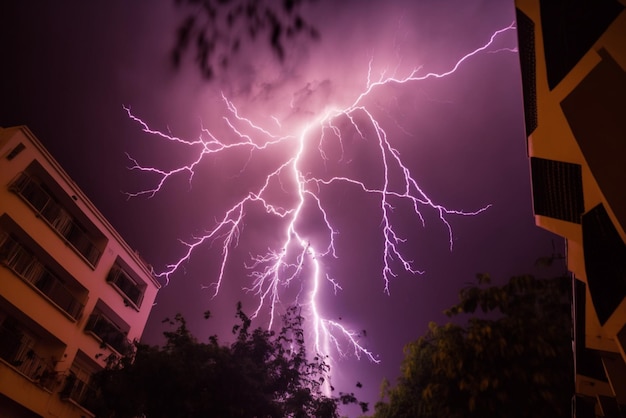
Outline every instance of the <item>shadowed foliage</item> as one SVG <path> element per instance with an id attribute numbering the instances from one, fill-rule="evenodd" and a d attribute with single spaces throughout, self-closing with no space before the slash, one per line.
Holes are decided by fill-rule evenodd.
<path id="1" fill-rule="evenodd" d="M 94 384 L 97 388 L 97 399 L 88 407 L 99 417 L 120 418 L 144 416 L 151 418 L 230 417 L 338 417 L 339 404 L 359 403 L 354 394 L 340 393 L 338 397 L 325 396 L 322 389 L 330 367 L 320 358 L 307 359 L 302 326 L 303 320 L 298 307 L 290 308 L 283 318 L 283 326 L 279 333 L 260 329 L 251 329 L 251 321 L 238 304 L 237 309 L 238 324 L 233 327 L 235 341 L 229 345 L 220 345 L 216 336 L 209 337 L 209 343 L 202 343 L 190 334 L 184 318 L 178 315 L 168 323 L 178 326 L 174 331 L 165 332 L 166 342 L 164 347 L 149 346 L 137 343 L 134 355 L 111 360 L 107 368 L 94 376 Z"/>
<path id="2" fill-rule="evenodd" d="M 184 55 L 189 52 L 193 53 L 195 63 L 205 78 L 212 79 L 219 69 L 224 69 L 228 67 L 232 58 L 237 55 L 245 42 L 254 42 L 257 38 L 266 39 L 269 46 L 276 56 L 281 62 L 285 57 L 285 45 L 297 36 L 304 35 L 314 40 L 319 38 L 319 33 L 299 12 L 300 6 L 306 2 L 312 2 L 316 0 L 174 0 L 180 9 L 184 10 L 184 17 L 177 27 L 175 45 L 171 54 L 172 63 L 176 69 L 182 64 Z"/>
<path id="3" fill-rule="evenodd" d="M 445 312 L 449 316 L 472 314 L 466 325 L 448 324 L 441 326 L 431 322 L 427 334 L 406 346 L 401 376 L 394 388 L 387 382 L 383 383 L 383 399 L 376 406 L 374 416 L 378 418 L 389 417 L 450 417 L 546 417 L 569 416 L 571 399 L 573 392 L 573 357 L 571 341 L 571 278 L 563 277 L 541 280 L 528 276 L 513 277 L 505 286 L 490 286 L 489 276 L 479 275 L 477 284 L 460 291 L 460 302 Z"/>

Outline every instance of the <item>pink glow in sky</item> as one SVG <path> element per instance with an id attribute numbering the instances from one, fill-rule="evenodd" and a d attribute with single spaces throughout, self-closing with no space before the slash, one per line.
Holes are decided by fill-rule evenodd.
<path id="1" fill-rule="evenodd" d="M 454 245 L 454 233 L 449 219 L 456 216 L 477 216 L 492 205 L 469 211 L 449 208 L 432 200 L 420 186 L 394 145 L 396 138 L 390 137 L 373 109 L 365 103 L 380 90 L 390 85 L 401 87 L 431 79 L 452 78 L 467 60 L 479 59 L 481 54 L 518 52 L 509 36 L 510 46 L 497 47 L 501 37 L 514 32 L 516 26 L 512 23 L 493 32 L 483 43 L 452 61 L 449 68 L 441 72 L 429 71 L 417 63 L 407 74 L 400 74 L 396 64 L 376 73 L 371 58 L 360 89 L 347 104 L 339 105 L 330 97 L 316 106 L 302 126 L 282 122 L 290 118 L 269 113 L 264 105 L 254 110 L 258 120 L 242 115 L 237 106 L 223 94 L 224 112 L 222 124 L 217 126 L 218 134 L 211 128 L 204 128 L 197 138 L 188 140 L 151 128 L 127 108 L 128 116 L 156 138 L 180 145 L 190 157 L 185 164 L 168 169 L 144 165 L 131 155 L 131 169 L 157 176 L 154 187 L 127 194 L 131 198 L 155 195 L 165 188 L 172 177 L 182 175 L 187 178 L 192 189 L 197 168 L 207 160 L 232 151 L 246 155 L 248 159 L 235 178 L 251 186 L 223 213 L 215 214 L 215 221 L 201 234 L 180 242 L 185 248 L 184 255 L 156 275 L 167 283 L 195 257 L 197 252 L 213 248 L 221 253 L 221 260 L 211 273 L 216 279 L 205 287 L 211 290 L 211 297 L 218 297 L 224 280 L 232 279 L 225 274 L 232 255 L 248 237 L 243 228 L 247 212 L 262 209 L 268 216 L 278 218 L 278 228 L 269 238 L 266 252 L 251 255 L 248 264 L 250 282 L 241 288 L 258 298 L 251 319 L 267 312 L 269 329 L 292 304 L 303 305 L 314 354 L 329 358 L 332 376 L 335 356 L 346 356 L 351 351 L 358 360 L 363 356 L 376 364 L 381 360 L 360 341 L 362 335 L 327 317 L 320 308 L 322 297 L 321 286 L 329 286 L 335 293 L 342 289 L 342 279 L 333 277 L 324 270 L 324 261 L 329 258 L 339 259 L 335 245 L 341 230 L 332 220 L 327 208 L 328 200 L 323 189 L 334 184 L 375 196 L 376 204 L 364 210 L 379 212 L 380 233 L 372 237 L 371 246 L 381 247 L 379 260 L 383 291 L 390 295 L 390 281 L 401 273 L 423 274 L 409 257 L 410 235 L 397 227 L 393 213 L 397 205 L 412 206 L 414 216 L 426 228 L 424 210 L 433 211 L 447 230 L 450 252 Z M 346 163 L 346 138 L 349 134 L 355 141 L 354 147 L 374 148 L 374 181 L 364 181 L 361 175 L 346 175 L 342 168 Z M 267 153 L 286 155 L 264 173 L 250 178 L 246 170 L 252 159 L 268 160 Z M 300 112 L 299 95 L 295 93 L 287 103 L 292 112 Z M 292 297 L 286 298 L 284 289 L 298 288 Z M 338 166 L 338 174 L 329 174 L 328 164 Z M 412 136 L 406 131 L 396 135 L 403 141 Z M 350 235 L 342 237 L 350 243 Z M 314 171 L 316 165 L 324 168 Z M 349 213 L 356 209 L 347 207 Z"/>
<path id="2" fill-rule="evenodd" d="M 292 44 L 282 65 L 261 45 L 247 45 L 229 69 L 209 84 L 190 65 L 174 75 L 167 64 L 178 15 L 169 0 L 148 7 L 119 0 L 101 8 L 75 0 L 62 7 L 26 1 L 0 7 L 0 24 L 7 74 L 1 81 L 0 125 L 27 124 L 132 246 L 171 281 L 160 293 L 144 335 L 147 342 L 159 342 L 163 318 L 181 311 L 200 340 L 217 333 L 226 342 L 233 324 L 236 301 L 241 300 L 247 312 L 258 310 L 258 325 L 266 326 L 272 317 L 271 299 L 281 297 L 275 316 L 295 299 L 312 309 L 311 334 L 335 331 L 343 357 L 334 350 L 333 385 L 339 390 L 352 392 L 374 405 L 382 378 L 396 379 L 404 344 L 422 335 L 429 321 L 446 321 L 441 312 L 455 301 L 459 289 L 481 271 L 502 279 L 531 270 L 535 258 L 552 253 L 551 235 L 534 227 L 531 208 L 515 30 L 504 31 L 489 48 L 466 60 L 449 76 L 374 85 L 376 81 L 448 73 L 462 57 L 486 44 L 496 30 L 506 28 L 515 20 L 512 1 L 322 1 L 311 3 L 308 15 L 322 36 L 317 43 L 304 38 Z M 126 193 L 154 190 L 169 173 L 197 161 L 192 174 L 185 170 L 166 179 L 158 191 L 127 199 Z M 493 205 L 474 218 L 439 212 L 437 205 L 469 213 Z M 152 129 L 167 136 L 149 134 L 122 108 L 123 104 Z M 189 245 L 198 245 L 187 262 L 171 268 L 188 253 Z M 128 167 L 155 168 L 162 172 L 128 171 Z M 204 322 L 202 312 L 212 310 L 213 318 Z M 385 270 L 385 250 L 389 253 L 390 270 Z M 365 386 L 359 391 L 353 387 L 357 380 Z M 363 349 L 381 363 L 371 362 Z M 201 240 L 213 231 L 215 239 Z M 402 260 L 413 262 L 407 270 Z"/>

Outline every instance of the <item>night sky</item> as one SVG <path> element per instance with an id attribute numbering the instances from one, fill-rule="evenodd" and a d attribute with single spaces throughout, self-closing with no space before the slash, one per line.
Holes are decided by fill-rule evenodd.
<path id="1" fill-rule="evenodd" d="M 160 273 L 186 253 L 184 244 L 212 229 L 230 207 L 263 184 L 265 177 L 296 152 L 301 129 L 329 108 L 350 105 L 365 88 L 371 67 L 371 79 L 394 74 L 401 79 L 420 66 L 419 74 L 448 72 L 459 58 L 486 43 L 493 32 L 514 22 L 513 1 L 319 1 L 304 11 L 321 36 L 316 42 L 304 36 L 287 45 L 285 60 L 281 65 L 265 41 L 247 44 L 226 70 L 219 71 L 212 82 L 202 79 L 190 59 L 177 73 L 168 57 L 181 14 L 170 1 L 116 2 L 3 2 L 0 6 L 0 126 L 27 125 L 120 233 Z M 374 406 L 383 376 L 393 381 L 399 372 L 403 345 L 425 333 L 429 321 L 445 322 L 443 311 L 457 300 L 457 292 L 480 272 L 487 272 L 500 282 L 517 273 L 545 273 L 533 267 L 535 259 L 553 253 L 553 241 L 560 247 L 560 240 L 534 226 L 532 211 L 518 63 L 515 31 L 508 31 L 487 51 L 466 61 L 450 77 L 377 86 L 360 103 L 372 113 L 420 187 L 435 202 L 453 210 L 473 211 L 493 205 L 476 217 L 447 216 L 455 237 L 450 252 L 447 229 L 432 209 L 423 207 L 424 227 L 406 201 L 393 200 L 392 222 L 397 233 L 407 240 L 398 248 L 422 275 L 404 273 L 397 262 L 387 295 L 382 274 L 383 227 L 380 197 L 345 182 L 313 187 L 333 226 L 336 257 L 317 257 L 323 271 L 343 288 L 335 295 L 329 280 L 321 280 L 319 307 L 322 316 L 361 334 L 360 343 L 380 360 L 380 364 L 334 354 L 333 381 L 338 390 L 351 391 Z M 252 284 L 245 265 L 268 250 L 280 251 L 286 222 L 268 215 L 258 206 L 251 206 L 241 224 L 238 246 L 232 246 L 219 295 L 212 297 L 222 254 L 222 240 L 199 246 L 160 292 L 143 340 L 160 344 L 163 318 L 182 312 L 200 341 L 215 333 L 228 342 L 237 300 L 251 313 L 259 300 L 241 289 Z M 300 167 L 308 178 L 352 177 L 374 188 L 382 187 L 382 165 L 375 132 L 362 111 L 353 113 L 355 124 L 362 128 L 362 138 L 345 115 L 334 120 L 344 139 L 340 142 L 328 132 L 320 143 L 320 129 L 310 129 Z M 238 140 L 223 118 L 231 117 L 221 93 L 237 107 L 239 114 L 280 136 L 297 136 L 261 151 L 241 147 L 207 156 L 198 164 L 192 178 L 187 172 L 172 176 L 154 196 L 144 195 L 128 199 L 127 194 L 155 188 L 161 177 L 129 169 L 134 162 L 168 171 L 196 160 L 199 148 L 165 140 L 142 131 L 142 126 L 128 116 L 124 105 L 152 128 L 192 142 L 206 129 L 226 145 Z M 297 229 L 315 250 L 327 246 L 326 226 L 314 205 L 306 205 Z M 295 300 L 305 303 L 311 288 L 309 259 L 302 274 L 283 290 L 278 312 Z M 288 177 L 283 176 L 267 196 L 286 207 L 297 201 Z M 255 324 L 266 326 L 269 311 L 264 308 Z M 400 170 L 393 167 L 390 185 L 398 186 Z M 269 139 L 248 128 L 246 132 L 260 143 Z M 214 314 L 207 322 L 201 314 L 208 309 Z"/>

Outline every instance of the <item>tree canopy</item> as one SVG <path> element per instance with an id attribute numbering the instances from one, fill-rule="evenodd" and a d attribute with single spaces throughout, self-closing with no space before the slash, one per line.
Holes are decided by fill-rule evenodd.
<path id="1" fill-rule="evenodd" d="M 166 344 L 162 348 L 136 343 L 135 354 L 121 358 L 112 358 L 108 367 L 93 378 L 98 395 L 88 407 L 99 417 L 121 418 L 143 416 L 151 418 L 234 417 L 337 417 L 340 403 L 358 403 L 355 395 L 340 393 L 338 397 L 327 397 L 322 390 L 328 376 L 328 365 L 319 357 L 307 359 L 302 327 L 303 319 L 297 307 L 290 308 L 283 319 L 283 326 L 279 333 L 260 329 L 251 329 L 251 321 L 238 305 L 237 310 L 238 324 L 233 327 L 235 341 L 229 345 L 221 345 L 215 336 L 209 338 L 209 343 L 202 343 L 192 336 L 183 317 L 179 315 L 169 322 L 178 327 L 173 331 L 165 332 Z"/>
<path id="2" fill-rule="evenodd" d="M 544 417 L 569 416 L 574 378 L 571 339 L 571 278 L 537 279 L 528 275 L 514 277 L 504 286 L 490 286 L 489 276 L 478 275 L 478 283 L 460 291 L 460 302 L 446 311 L 448 316 L 472 315 L 465 325 L 450 323 L 443 325 L 431 323 L 426 334 L 406 346 L 401 376 L 393 388 L 386 381 L 383 385 L 382 400 L 376 404 L 374 417 L 414 418 L 437 417 Z"/>

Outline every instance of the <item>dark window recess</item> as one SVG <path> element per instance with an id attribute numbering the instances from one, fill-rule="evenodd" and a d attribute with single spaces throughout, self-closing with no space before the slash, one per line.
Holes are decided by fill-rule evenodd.
<path id="1" fill-rule="evenodd" d="M 103 343 L 108 345 L 121 354 L 126 354 L 131 347 L 130 342 L 127 340 L 126 335 L 122 330 L 109 319 L 101 313 L 94 313 L 90 316 L 85 329 L 86 332 L 90 332 L 98 337 Z"/>
<path id="2" fill-rule="evenodd" d="M 33 209 L 77 251 L 94 267 L 102 254 L 85 230 L 57 201 L 53 199 L 44 186 L 40 184 L 27 173 L 21 173 L 13 182 L 10 187 L 12 191 L 19 195 L 28 202 Z"/>
<path id="3" fill-rule="evenodd" d="M 0 324 L 0 357 L 16 369 L 21 373 L 47 389 L 52 390 L 55 383 L 55 374 L 51 363 L 49 357 L 35 351 L 32 346 L 32 342 L 29 338 L 24 338 L 24 334 L 15 320 L 10 317 Z"/>
<path id="4" fill-rule="evenodd" d="M 94 403 L 97 396 L 97 389 L 87 381 L 83 380 L 74 373 L 71 370 L 65 379 L 63 388 L 60 393 L 61 399 L 71 400 L 83 406 L 88 406 Z"/>
<path id="5" fill-rule="evenodd" d="M 582 217 L 583 245 L 587 281 L 593 304 L 600 322 L 602 326 L 610 317 L 626 295 L 626 246 L 619 235 L 603 205 L 601 204 L 591 210 Z"/>
<path id="6" fill-rule="evenodd" d="M 586 348 L 585 342 L 586 326 L 585 318 L 586 306 L 586 286 L 584 282 L 576 279 L 574 286 L 574 330 L 575 352 L 575 366 L 577 374 L 593 378 L 602 381 L 608 381 L 605 373 L 600 354 L 595 350 Z"/>
<path id="7" fill-rule="evenodd" d="M 595 398 L 587 397 L 588 396 L 575 395 L 573 398 L 572 412 L 572 416 L 578 418 L 596 418 L 595 409 L 595 405 L 596 401 Z"/>
<path id="8" fill-rule="evenodd" d="M 9 153 L 6 157 L 9 161 L 13 159 L 20 153 L 25 149 L 25 145 L 22 143 L 20 143 L 14 147 Z"/>
<path id="9" fill-rule="evenodd" d="M 143 298 L 145 286 L 140 286 L 125 272 L 118 266 L 114 265 L 109 273 L 106 281 L 112 284 L 124 294 L 122 295 L 136 306 L 139 307 Z"/>
<path id="10" fill-rule="evenodd" d="M 540 10 L 548 84 L 551 91 L 567 75 L 620 13 L 624 7 L 616 0 L 540 0 Z"/>
<path id="11" fill-rule="evenodd" d="M 526 136 L 528 136 L 537 128 L 536 79 L 535 37 L 535 31 L 534 22 L 521 11 L 516 8 L 516 14 L 518 39 L 523 93 L 525 122 Z"/>
<path id="12" fill-rule="evenodd" d="M 584 202 L 582 184 L 581 166 L 577 164 L 556 161 L 542 158 L 531 157 L 531 166 L 534 212 L 537 214 L 575 223 L 580 223 L 581 216 L 584 211 Z"/>
<path id="13" fill-rule="evenodd" d="M 24 281 L 28 283 L 36 288 L 57 306 L 73 318 L 78 319 L 82 312 L 84 307 L 80 300 L 66 287 L 62 279 L 54 273 L 36 257 L 16 240 L 6 233 L 0 230 L 0 263 L 11 270 Z"/>
<path id="14" fill-rule="evenodd" d="M 603 58 L 561 103 L 561 107 L 578 144 L 593 175 L 619 223 L 626 226 L 626 194 L 623 189 L 626 182 L 626 168 L 623 162 L 626 151 L 626 72 L 606 50 L 602 49 L 597 52 Z"/>
<path id="15" fill-rule="evenodd" d="M 598 402 L 599 402 L 603 417 L 620 417 L 621 413 L 620 412 L 620 408 L 615 397 L 603 395 L 598 395 L 597 398 Z"/>

